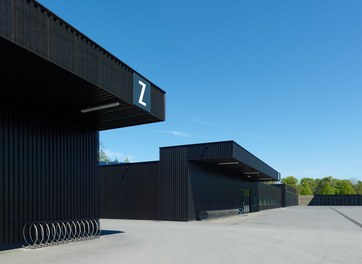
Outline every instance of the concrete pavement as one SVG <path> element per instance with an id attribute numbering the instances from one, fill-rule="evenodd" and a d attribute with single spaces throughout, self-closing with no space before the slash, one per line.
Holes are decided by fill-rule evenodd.
<path id="1" fill-rule="evenodd" d="M 102 219 L 101 224 L 105 234 L 100 239 L 32 250 L 20 249 L 0 251 L 0 264 L 25 264 L 39 264 L 46 263 L 58 264 L 68 263 L 86 264 L 99 263 L 107 264 L 118 263 L 258 263 L 282 264 L 301 263 L 346 263 L 357 264 L 362 262 L 362 228 L 355 223 L 362 223 L 362 207 L 292 207 L 269 210 L 250 214 L 246 216 L 235 216 L 198 222 L 183 222 L 116 220 Z"/>

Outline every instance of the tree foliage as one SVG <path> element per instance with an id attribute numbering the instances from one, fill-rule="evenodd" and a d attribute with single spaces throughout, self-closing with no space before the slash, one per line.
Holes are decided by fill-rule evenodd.
<path id="1" fill-rule="evenodd" d="M 309 184 L 307 183 L 309 182 L 301 182 L 300 187 L 300 195 L 313 195 L 313 192 Z"/>
<path id="2" fill-rule="evenodd" d="M 299 183 L 298 179 L 293 176 L 289 176 L 282 179 L 282 182 L 291 187 L 295 188 L 298 194 L 303 195 L 316 195 L 320 194 L 324 195 L 345 194 L 362 194 L 362 182 L 354 179 L 348 180 L 342 180 L 336 179 L 331 176 L 325 177 L 321 179 L 306 178 L 302 178 Z"/>
<path id="3" fill-rule="evenodd" d="M 329 176 L 321 179 L 316 179 L 317 185 L 314 194 L 331 195 L 338 194 L 338 191 L 336 187 L 336 181 L 333 177 Z"/>
<path id="4" fill-rule="evenodd" d="M 352 184 L 349 180 L 341 180 L 337 182 L 337 187 L 339 190 L 339 194 L 356 194 L 356 192 Z"/>
<path id="5" fill-rule="evenodd" d="M 105 162 L 109 162 L 111 161 L 109 157 L 107 155 L 104 150 L 105 149 L 103 143 L 100 143 L 99 149 L 98 160 L 98 161 Z"/>
<path id="6" fill-rule="evenodd" d="M 296 188 L 299 182 L 298 179 L 293 176 L 289 176 L 287 177 L 282 179 L 282 182 L 285 184 L 294 188 Z"/>
<path id="7" fill-rule="evenodd" d="M 311 178 L 302 178 L 300 182 L 303 187 L 307 189 L 310 189 L 312 193 L 311 193 L 312 195 L 315 191 L 317 186 L 317 181 L 316 183 L 315 179 Z"/>
<path id="8" fill-rule="evenodd" d="M 354 185 L 354 188 L 356 192 L 356 194 L 361 194 L 362 196 L 362 183 L 360 180 L 358 183 Z"/>

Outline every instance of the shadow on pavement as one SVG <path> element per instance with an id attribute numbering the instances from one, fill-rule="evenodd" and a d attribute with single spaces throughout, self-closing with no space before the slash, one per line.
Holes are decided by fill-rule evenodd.
<path id="1" fill-rule="evenodd" d="M 125 232 L 117 230 L 101 230 L 100 236 L 112 235 L 116 234 L 120 234 L 125 233 Z"/>

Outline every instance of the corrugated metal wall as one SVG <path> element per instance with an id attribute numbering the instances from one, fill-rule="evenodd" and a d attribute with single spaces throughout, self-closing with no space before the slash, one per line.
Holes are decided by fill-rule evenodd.
<path id="1" fill-rule="evenodd" d="M 143 163 L 135 163 L 100 166 L 100 178 L 101 218 L 144 219 L 156 220 L 160 219 L 159 210 L 159 188 L 158 184 L 159 166 L 159 162 L 147 162 Z"/>
<path id="2" fill-rule="evenodd" d="M 87 218 L 99 218 L 99 184 L 97 160 L 98 140 L 98 132 L 62 121 L 40 113 L 36 113 L 4 102 L 0 102 L 0 235 L 0 244 L 13 244 L 22 242 L 22 229 L 24 224 L 29 221 L 37 221 Z"/>

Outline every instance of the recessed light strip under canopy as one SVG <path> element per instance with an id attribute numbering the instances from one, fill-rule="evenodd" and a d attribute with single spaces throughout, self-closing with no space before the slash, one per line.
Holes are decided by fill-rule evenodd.
<path id="1" fill-rule="evenodd" d="M 220 162 L 222 163 L 218 163 L 218 165 L 237 165 L 240 163 L 238 162 Z"/>
<path id="2" fill-rule="evenodd" d="M 81 113 L 85 113 L 101 110 L 110 108 L 119 106 L 121 104 L 118 102 L 113 102 L 115 103 L 105 104 L 107 105 L 102 105 L 94 107 L 86 108 L 81 110 Z"/>

